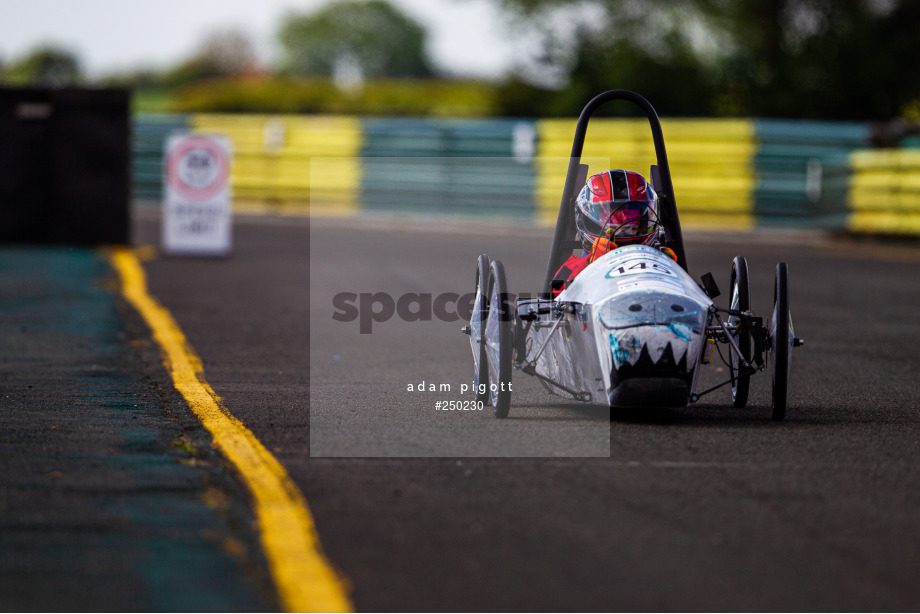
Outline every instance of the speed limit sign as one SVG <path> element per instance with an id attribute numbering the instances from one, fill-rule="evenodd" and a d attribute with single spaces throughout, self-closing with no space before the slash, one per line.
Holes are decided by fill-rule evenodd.
<path id="1" fill-rule="evenodd" d="M 231 149 L 228 140 L 223 136 L 181 133 L 170 135 L 166 148 L 162 237 L 163 252 L 170 254 L 208 255 L 228 255 L 231 248 L 231 227 L 230 178 Z"/>

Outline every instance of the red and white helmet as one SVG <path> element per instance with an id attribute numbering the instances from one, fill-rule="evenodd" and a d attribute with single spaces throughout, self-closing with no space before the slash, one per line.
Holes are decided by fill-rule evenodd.
<path id="1" fill-rule="evenodd" d="M 619 246 L 654 243 L 658 229 L 658 196 L 642 175 L 633 171 L 615 169 L 593 174 L 587 181 L 576 200 L 575 213 L 576 228 L 585 250 L 591 250 L 596 239 L 601 236 L 611 239 Z"/>

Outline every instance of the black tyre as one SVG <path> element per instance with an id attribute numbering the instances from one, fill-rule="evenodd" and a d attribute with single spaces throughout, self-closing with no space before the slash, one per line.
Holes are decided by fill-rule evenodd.
<path id="1" fill-rule="evenodd" d="M 771 326 L 772 402 L 772 418 L 778 421 L 783 420 L 786 413 L 788 383 L 792 348 L 794 343 L 789 306 L 788 279 L 787 263 L 779 263 L 776 269 L 774 297 L 774 305 Z"/>
<path id="2" fill-rule="evenodd" d="M 506 279 L 502 262 L 497 260 L 491 262 L 487 294 L 489 303 L 485 329 L 485 352 L 488 365 L 489 401 L 497 418 L 506 418 L 510 408 L 512 363 L 512 327 L 514 315 L 514 308 L 509 302 Z"/>
<path id="3" fill-rule="evenodd" d="M 732 265 L 730 283 L 730 309 L 734 310 L 747 311 L 751 310 L 750 292 L 747 261 L 743 256 L 737 256 L 733 261 Z M 744 408 L 748 401 L 750 386 L 750 375 L 739 376 L 741 365 L 741 360 L 733 350 L 729 350 L 729 363 L 732 381 L 731 392 L 733 405 L 738 408 Z M 752 341 L 750 331 L 745 328 L 736 332 L 733 336 L 746 360 L 750 361 Z M 729 327 L 737 325 L 740 320 L 737 316 L 729 316 L 728 323 Z"/>
<path id="4" fill-rule="evenodd" d="M 473 389 L 476 395 L 476 400 L 485 404 L 489 401 L 488 384 L 489 386 L 488 367 L 483 338 L 488 310 L 488 289 L 490 258 L 484 254 L 479 256 L 477 263 L 476 280 L 476 291 L 470 324 L 470 340 L 473 357 Z"/>

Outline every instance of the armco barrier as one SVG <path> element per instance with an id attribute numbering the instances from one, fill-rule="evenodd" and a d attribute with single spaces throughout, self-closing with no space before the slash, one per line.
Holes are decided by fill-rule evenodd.
<path id="1" fill-rule="evenodd" d="M 253 202 L 265 204 L 293 203 L 348 211 L 356 209 L 359 168 L 358 160 L 361 138 L 360 121 L 356 118 L 329 116 L 283 116 L 198 114 L 190 116 L 190 129 L 199 132 L 224 134 L 229 138 L 233 147 L 232 189 L 235 202 Z M 322 158 L 321 171 L 311 173 L 312 158 Z"/>
<path id="2" fill-rule="evenodd" d="M 234 149 L 233 189 L 235 202 L 291 203 L 316 209 L 349 212 L 371 210 L 513 216 L 552 223 L 557 215 L 575 120 L 369 118 L 198 114 L 194 115 L 141 115 L 134 119 L 133 170 L 135 199 L 159 199 L 162 186 L 162 150 L 168 132 L 183 129 L 224 134 L 230 138 Z M 681 220 L 713 227 L 785 224 L 866 232 L 920 233 L 920 150 L 869 150 L 871 131 L 866 123 L 777 120 L 724 120 L 668 119 L 662 121 Z M 655 160 L 647 121 L 635 119 L 595 119 L 589 128 L 583 158 L 594 171 L 621 166 L 646 173 Z"/>
<path id="3" fill-rule="evenodd" d="M 847 154 L 852 150 L 868 147 L 871 129 L 867 123 L 829 122 L 786 120 L 756 120 L 755 124 L 757 147 L 754 164 L 757 183 L 754 193 L 754 211 L 759 223 L 795 225 L 818 225 L 837 229 L 843 226 L 846 210 L 847 168 Z"/>
<path id="4" fill-rule="evenodd" d="M 164 153 L 165 143 L 169 133 L 188 130 L 188 119 L 185 115 L 171 114 L 142 114 L 134 117 L 132 121 L 132 174 L 134 199 L 140 201 L 160 201 L 162 197 Z"/>
<path id="5" fill-rule="evenodd" d="M 754 124 L 748 120 L 665 119 L 661 122 L 678 206 L 682 221 L 738 226 L 752 225 L 754 170 L 752 161 L 755 153 Z M 648 123 L 645 119 L 595 119 L 589 126 L 583 154 L 591 173 L 604 169 L 591 167 L 590 158 L 598 159 L 600 164 L 637 171 L 648 176 L 650 166 L 655 163 L 654 148 Z M 554 120 L 538 121 L 537 196 L 541 220 L 546 221 L 556 220 L 576 120 Z"/>
<path id="6" fill-rule="evenodd" d="M 361 200 L 364 209 L 505 216 L 534 218 L 534 130 L 532 122 L 509 120 L 452 120 L 379 118 L 363 121 Z"/>
<path id="7" fill-rule="evenodd" d="M 846 226 L 848 230 L 859 233 L 900 234 L 920 235 L 920 150 L 912 149 L 868 150 L 853 152 L 849 159 L 852 174 L 849 181 L 848 204 L 850 211 Z"/>

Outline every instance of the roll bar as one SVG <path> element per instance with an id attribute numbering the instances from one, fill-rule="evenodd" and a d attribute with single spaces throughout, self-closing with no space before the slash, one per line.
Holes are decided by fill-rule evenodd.
<path id="1" fill-rule="evenodd" d="M 555 273 L 578 243 L 574 221 L 574 202 L 578 192 L 587 180 L 587 166 L 580 164 L 588 123 L 595 110 L 604 103 L 614 100 L 627 100 L 644 110 L 649 122 L 655 147 L 657 165 L 651 168 L 651 182 L 659 197 L 659 218 L 664 230 L 664 244 L 675 251 L 678 264 L 687 271 L 687 264 L 670 171 L 660 121 L 654 108 L 645 98 L 634 92 L 626 90 L 610 90 L 597 95 L 585 106 L 578 119 L 561 202 L 543 288 L 544 293 L 551 293 L 551 284 Z"/>

